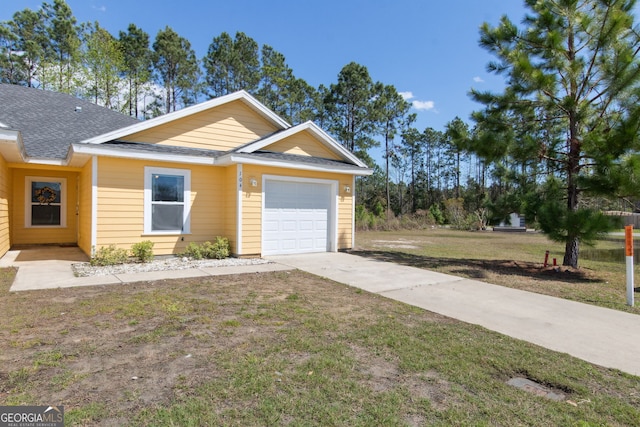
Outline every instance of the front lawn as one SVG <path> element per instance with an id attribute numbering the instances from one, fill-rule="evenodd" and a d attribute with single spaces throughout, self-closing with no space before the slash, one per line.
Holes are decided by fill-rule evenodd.
<path id="1" fill-rule="evenodd" d="M 638 378 L 588 363 L 495 333 L 297 271 L 213 277 L 119 285 L 8 293 L 14 270 L 0 270 L 0 405 L 64 404 L 67 425 L 199 426 L 206 425 L 340 425 L 359 426 L 386 425 L 633 425 L 640 419 L 640 384 Z M 532 379 L 565 396 L 559 403 L 506 385 L 506 381 L 515 376 Z"/>

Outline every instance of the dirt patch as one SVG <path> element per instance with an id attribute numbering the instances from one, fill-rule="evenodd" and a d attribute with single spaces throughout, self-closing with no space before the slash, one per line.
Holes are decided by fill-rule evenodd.
<path id="1" fill-rule="evenodd" d="M 419 249 L 418 242 L 410 240 L 399 239 L 397 240 L 374 240 L 371 242 L 374 247 L 383 248 L 408 249 Z"/>
<path id="2" fill-rule="evenodd" d="M 105 424 L 122 422 L 124 415 L 150 407 L 160 407 L 190 395 L 195 388 L 226 375 L 229 354 L 238 357 L 284 341 L 283 332 L 305 327 L 297 315 L 277 308 L 298 301 L 297 310 L 322 313 L 325 317 L 341 319 L 336 330 L 321 332 L 330 338 L 348 332 L 349 319 L 366 323 L 377 315 L 367 301 L 375 300 L 379 310 L 392 302 L 297 271 L 134 283 L 120 286 L 105 286 L 8 293 L 11 278 L 6 277 L 0 299 L 0 404 L 31 404 L 35 402 L 65 405 L 66 412 L 97 404 L 112 414 Z M 435 385 L 399 372 L 396 366 L 366 352 L 354 350 L 351 357 L 367 370 L 362 372 L 363 380 L 376 394 L 391 388 L 404 387 L 418 397 L 433 397 L 441 394 Z M 307 352 L 286 353 L 286 364 L 292 368 L 307 365 L 314 355 Z M 424 313 L 427 318 L 440 316 Z"/>

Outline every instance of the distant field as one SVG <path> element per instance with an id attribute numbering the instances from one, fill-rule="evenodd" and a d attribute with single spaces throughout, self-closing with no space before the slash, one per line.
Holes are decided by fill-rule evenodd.
<path id="1" fill-rule="evenodd" d="M 626 285 L 624 248 L 624 236 L 617 236 L 601 241 L 594 248 L 582 244 L 579 268 L 575 270 L 561 266 L 564 253 L 564 244 L 552 242 L 541 233 L 469 232 L 445 229 L 431 229 L 385 232 L 359 232 L 356 236 L 356 253 L 363 255 L 441 272 L 480 280 L 495 284 L 559 297 L 577 301 L 640 314 L 640 308 L 626 306 Z M 549 251 L 549 267 L 543 268 L 546 250 Z M 552 265 L 554 257 L 559 265 L 555 269 Z M 640 252 L 640 246 L 636 242 L 637 252 Z"/>

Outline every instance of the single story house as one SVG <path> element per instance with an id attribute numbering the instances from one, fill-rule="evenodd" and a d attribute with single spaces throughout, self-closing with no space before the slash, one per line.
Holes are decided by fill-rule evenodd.
<path id="1" fill-rule="evenodd" d="M 136 242 L 152 240 L 156 256 L 180 253 L 191 242 L 201 243 L 219 236 L 228 237 L 234 256 L 251 257 L 280 254 L 346 250 L 354 245 L 354 205 L 355 177 L 372 174 L 370 169 L 313 122 L 292 126 L 244 91 L 233 93 L 146 121 L 140 121 L 69 95 L 0 83 L 0 257 L 13 246 L 39 244 L 76 245 L 89 256 L 98 248 L 111 245 L 128 249 Z"/>

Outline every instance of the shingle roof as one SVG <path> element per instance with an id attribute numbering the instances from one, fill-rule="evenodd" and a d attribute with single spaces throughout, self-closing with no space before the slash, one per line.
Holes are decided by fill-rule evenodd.
<path id="1" fill-rule="evenodd" d="M 118 141 L 108 141 L 99 145 L 106 147 L 126 150 L 131 151 L 139 151 L 162 154 L 175 155 L 184 155 L 198 157 L 218 157 L 225 154 L 225 152 L 216 150 L 191 148 L 146 143 L 142 143 Z M 94 144 L 85 144 L 89 146 Z"/>
<path id="2" fill-rule="evenodd" d="M 161 154 L 169 156 L 174 155 L 209 158 L 217 158 L 234 152 L 233 150 L 227 151 L 223 151 L 182 147 L 144 143 L 117 141 L 110 141 L 98 145 L 94 144 L 80 144 L 93 147 L 100 146 L 130 152 L 134 151 Z M 293 162 L 301 164 L 330 167 L 334 169 L 343 169 L 347 171 L 355 170 L 360 168 L 348 162 L 336 160 L 300 155 L 266 151 L 257 151 L 252 153 L 243 153 L 239 155 L 243 157 L 267 160 Z"/>
<path id="3" fill-rule="evenodd" d="M 282 161 L 287 161 L 307 164 L 319 166 L 328 166 L 348 170 L 359 169 L 359 167 L 348 162 L 323 158 L 277 152 L 263 151 L 256 151 L 256 152 L 244 154 L 242 155 L 264 159 L 268 159 Z"/>
<path id="4" fill-rule="evenodd" d="M 60 159 L 65 158 L 70 145 L 98 135 L 137 123 L 136 119 L 66 94 L 7 84 L 0 84 L 0 122 L 10 129 L 21 132 L 27 156 L 39 158 Z"/>

